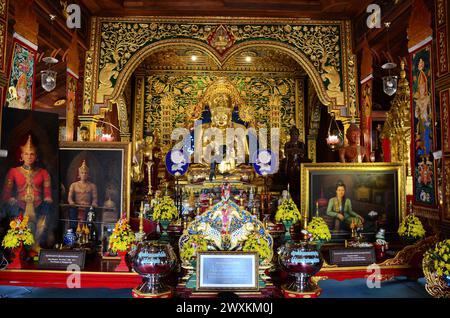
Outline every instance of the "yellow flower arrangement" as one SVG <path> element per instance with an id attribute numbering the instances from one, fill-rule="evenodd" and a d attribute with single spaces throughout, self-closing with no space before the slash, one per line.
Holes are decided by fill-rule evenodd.
<path id="1" fill-rule="evenodd" d="M 187 241 L 180 247 L 180 259 L 186 262 L 190 262 L 196 256 L 196 252 L 208 251 L 207 250 L 208 248 L 206 239 L 201 235 L 191 235 Z"/>
<path id="2" fill-rule="evenodd" d="M 425 235 L 425 231 L 421 222 L 419 218 L 417 218 L 414 214 L 410 214 L 404 219 L 403 219 L 399 227 L 398 232 L 399 236 L 405 238 L 422 239 Z"/>
<path id="3" fill-rule="evenodd" d="M 448 239 L 437 243 L 434 248 L 431 249 L 426 252 L 425 257 L 429 257 L 432 261 L 433 267 L 437 274 L 437 275 L 441 276 L 445 275 L 446 276 L 450 276 L 450 239 Z"/>
<path id="4" fill-rule="evenodd" d="M 311 221 L 307 226 L 306 229 L 312 236 L 312 240 L 317 241 L 319 240 L 328 241 L 331 239 L 331 234 L 329 230 L 328 226 L 325 221 L 322 217 L 313 217 Z"/>
<path id="5" fill-rule="evenodd" d="M 4 238 L 2 242 L 2 246 L 6 248 L 17 248 L 21 246 L 21 244 L 28 246 L 34 245 L 34 239 L 33 235 L 28 227 L 28 220 L 29 220 L 28 216 L 23 217 L 21 213 L 20 215 L 10 222 L 10 228 Z"/>
<path id="6" fill-rule="evenodd" d="M 291 221 L 295 223 L 299 220 L 301 220 L 302 216 L 293 200 L 290 198 L 288 199 L 283 201 L 279 206 L 276 213 L 275 218 L 276 221 Z"/>
<path id="7" fill-rule="evenodd" d="M 121 218 L 116 224 L 112 234 L 111 235 L 109 243 L 109 247 L 113 252 L 122 251 L 128 251 L 135 240 L 135 234 L 131 229 L 126 218 Z"/>
<path id="8" fill-rule="evenodd" d="M 170 221 L 178 218 L 178 212 L 177 208 L 174 203 L 173 199 L 168 196 L 164 196 L 159 203 L 155 206 L 153 214 L 153 219 L 155 220 L 166 221 Z"/>
<path id="9" fill-rule="evenodd" d="M 259 255 L 260 261 L 268 260 L 269 262 L 272 255 L 268 242 L 259 235 L 256 234 L 249 237 L 245 242 L 243 246 L 243 251 L 248 252 L 257 252 Z"/>

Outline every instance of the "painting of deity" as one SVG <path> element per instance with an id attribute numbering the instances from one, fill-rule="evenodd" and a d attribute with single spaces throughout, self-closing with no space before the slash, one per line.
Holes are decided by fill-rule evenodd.
<path id="1" fill-rule="evenodd" d="M 34 73 L 36 52 L 20 42 L 14 40 L 13 55 L 11 64 L 10 73 L 11 74 L 8 89 L 7 97 L 8 107 L 22 109 L 32 109 L 34 89 Z"/>
<path id="2" fill-rule="evenodd" d="M 433 84 L 432 74 L 433 74 L 432 66 L 431 43 L 429 43 L 412 53 L 412 105 L 413 131 L 414 141 L 412 147 L 412 156 L 414 176 L 414 199 L 415 203 L 426 206 L 433 207 L 436 205 L 435 168 L 433 155 L 435 138 Z"/>

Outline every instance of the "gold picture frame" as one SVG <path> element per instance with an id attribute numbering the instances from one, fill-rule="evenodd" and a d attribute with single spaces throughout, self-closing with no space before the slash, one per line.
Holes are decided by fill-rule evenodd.
<path id="1" fill-rule="evenodd" d="M 103 176 L 108 176 L 108 173 L 117 176 L 111 169 L 119 169 L 118 165 L 120 161 L 120 181 L 117 183 L 120 184 L 120 204 L 117 204 L 118 214 L 119 217 L 126 211 L 127 218 L 130 219 L 130 195 L 131 179 L 130 175 L 131 155 L 131 143 L 127 142 L 68 142 L 64 141 L 59 143 L 60 164 L 60 181 L 67 193 L 70 180 L 66 177 L 68 173 L 63 171 L 66 167 L 71 169 L 78 168 L 79 161 L 89 157 L 89 155 L 96 156 L 97 162 L 103 158 L 106 162 L 100 162 L 101 166 L 98 165 L 89 169 L 92 171 L 99 166 L 99 171 L 96 172 L 100 179 Z M 98 186 L 99 196 L 101 191 L 107 190 L 101 186 L 106 180 L 100 180 L 104 181 Z M 108 159 L 108 155 L 113 155 L 116 157 Z M 73 163 L 65 162 L 72 159 Z M 62 198 L 61 202 L 67 201 Z M 89 162 L 86 164 L 89 166 Z"/>
<path id="2" fill-rule="evenodd" d="M 257 252 L 229 251 L 206 251 L 206 252 L 197 252 L 197 263 L 196 270 L 197 274 L 196 289 L 198 291 L 259 291 L 259 256 Z M 225 283 L 206 282 L 204 275 L 203 277 L 205 266 L 207 266 L 211 266 L 211 263 L 208 265 L 206 261 L 213 259 L 223 259 L 228 258 L 226 262 L 219 266 L 216 270 L 225 274 L 230 275 L 229 279 L 234 278 L 232 279 L 237 279 L 236 275 L 231 275 L 234 273 L 231 269 L 235 270 L 239 267 L 238 264 L 231 265 L 230 259 L 234 259 L 233 261 L 246 259 L 251 261 L 250 266 L 246 265 L 245 270 L 251 270 L 250 274 L 244 277 L 245 280 L 250 279 L 250 283 L 247 281 L 239 283 L 234 283 L 229 282 Z M 225 266 L 227 270 L 220 271 L 220 266 Z"/>
<path id="3" fill-rule="evenodd" d="M 309 219 L 317 214 L 326 220 L 334 239 L 339 231 L 346 233 L 349 232 L 340 228 L 336 231 L 333 224 L 334 220 L 328 220 L 332 217 L 327 214 L 329 200 L 336 195 L 336 185 L 339 180 L 346 185 L 345 196 L 351 200 L 352 210 L 365 219 L 364 228 L 371 226 L 376 230 L 377 225 L 386 226 L 386 233 L 395 234 L 402 219 L 406 213 L 406 187 L 405 165 L 398 163 L 306 163 L 301 165 L 301 206 L 302 214 Z M 377 221 L 373 221 L 374 214 L 368 215 L 372 211 L 376 212 Z M 384 194 L 380 200 L 380 193 Z M 373 224 L 368 224 L 370 220 Z"/>

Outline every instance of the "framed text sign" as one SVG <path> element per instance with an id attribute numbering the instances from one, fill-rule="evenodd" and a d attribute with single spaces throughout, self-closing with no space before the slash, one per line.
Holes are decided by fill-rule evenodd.
<path id="1" fill-rule="evenodd" d="M 259 289 L 258 281 L 259 257 L 257 253 L 253 252 L 230 252 L 217 251 L 213 252 L 199 252 L 197 259 L 197 290 L 204 291 L 232 290 L 249 291 L 254 291 Z"/>
<path id="2" fill-rule="evenodd" d="M 329 249 L 330 257 L 330 263 L 335 264 L 339 266 L 361 266 L 368 265 L 372 264 L 376 262 L 374 248 L 346 248 L 342 249 Z"/>
<path id="3" fill-rule="evenodd" d="M 84 269 L 85 261 L 85 256 L 86 250 L 41 250 L 39 254 L 39 258 L 38 267 L 41 269 L 61 269 L 65 270 L 71 265 L 76 265 L 80 267 L 80 271 Z"/>

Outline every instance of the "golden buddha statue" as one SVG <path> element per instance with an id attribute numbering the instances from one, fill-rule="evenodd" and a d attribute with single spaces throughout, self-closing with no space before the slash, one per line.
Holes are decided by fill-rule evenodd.
<path id="1" fill-rule="evenodd" d="M 249 147 L 247 141 L 247 127 L 243 124 L 233 120 L 233 112 L 236 106 L 238 107 L 239 117 L 243 122 L 248 123 L 251 118 L 249 108 L 237 89 L 226 78 L 219 78 L 207 88 L 201 99 L 193 108 L 194 114 L 188 118 L 200 120 L 204 108 L 209 109 L 211 116 L 211 121 L 203 123 L 195 128 L 194 165 L 191 165 L 188 179 L 195 183 L 204 181 L 209 173 L 209 180 L 211 181 L 216 179 L 216 170 L 219 175 L 217 179 L 221 179 L 226 177 L 229 181 L 243 181 L 247 182 L 251 180 L 253 175 L 253 169 L 244 163 L 248 162 L 249 154 Z"/>
<path id="2" fill-rule="evenodd" d="M 246 138 L 246 127 L 241 124 L 232 121 L 232 115 L 233 109 L 231 96 L 225 92 L 219 91 L 211 96 L 209 105 L 211 116 L 211 123 L 203 124 L 202 153 L 203 163 L 210 163 L 215 156 L 223 156 L 221 162 L 217 164 L 218 171 L 222 174 L 230 173 L 234 171 L 237 165 L 237 160 L 241 163 L 245 162 L 245 157 L 248 153 L 248 148 Z M 242 131 L 238 130 L 233 131 L 235 135 L 227 136 L 227 128 L 242 128 Z M 205 132 L 207 128 L 219 129 L 222 136 L 218 135 L 213 131 Z"/>

